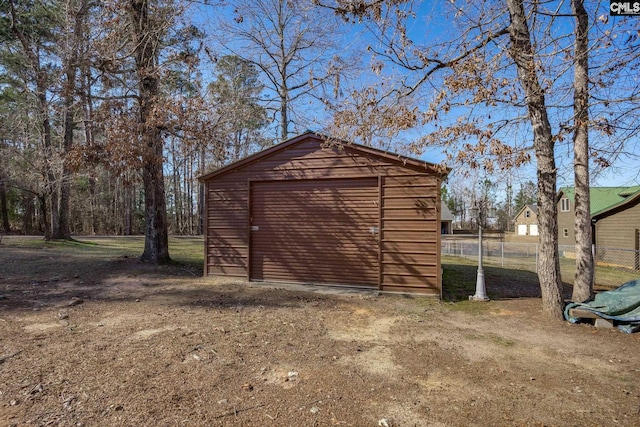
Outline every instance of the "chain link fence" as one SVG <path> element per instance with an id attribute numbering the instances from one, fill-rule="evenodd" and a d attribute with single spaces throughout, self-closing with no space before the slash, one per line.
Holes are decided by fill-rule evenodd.
<path id="1" fill-rule="evenodd" d="M 611 286 L 624 283 L 619 280 L 624 281 L 640 277 L 640 251 L 615 248 L 594 247 L 594 252 L 596 263 L 596 281 Z M 539 251 L 539 244 L 535 243 L 505 242 L 506 241 L 483 239 L 483 264 L 504 268 L 537 271 Z M 442 239 L 441 246 L 442 256 L 459 257 L 477 260 L 478 256 L 479 243 L 477 238 L 467 239 Z M 575 271 L 575 245 L 559 245 L 559 251 L 563 281 L 572 282 Z"/>
<path id="2" fill-rule="evenodd" d="M 640 251 L 634 250 L 616 248 L 596 247 L 595 252 L 596 260 L 599 265 L 627 268 L 627 269 L 640 270 Z"/>

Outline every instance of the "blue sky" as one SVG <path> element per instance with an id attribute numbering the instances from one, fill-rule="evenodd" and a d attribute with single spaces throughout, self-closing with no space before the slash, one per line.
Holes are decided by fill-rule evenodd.
<path id="1" fill-rule="evenodd" d="M 417 43 L 431 43 L 435 40 L 449 37 L 452 31 L 457 31 L 450 23 L 450 12 L 443 2 L 433 2 L 425 1 L 416 10 L 416 18 L 411 20 L 407 28 L 409 36 L 413 38 Z M 627 156 L 622 156 L 611 166 L 593 178 L 593 185 L 606 186 L 632 185 L 640 182 L 638 174 L 637 160 Z M 557 155 L 559 168 L 558 187 L 571 185 L 573 181 L 572 160 L 572 153 L 569 146 L 560 146 Z M 347 30 L 342 44 L 356 49 L 362 49 L 364 45 L 375 42 L 373 37 L 362 31 L 362 26 L 354 25 Z M 215 31 L 212 23 L 216 15 L 223 14 L 230 14 L 233 9 L 232 2 L 228 2 L 230 6 L 224 8 L 207 6 L 201 7 L 198 20 L 204 25 L 207 31 Z M 313 130 L 317 130 L 321 123 L 327 119 L 327 113 L 319 109 L 316 103 L 311 102 L 305 112 L 311 122 L 317 122 L 317 126 L 310 126 Z M 531 164 L 511 173 L 517 180 L 524 181 L 531 180 L 535 181 L 535 165 Z M 427 161 L 438 163 L 445 158 L 438 147 L 426 150 L 421 157 Z M 398 138 L 408 140 L 430 130 L 426 128 L 416 129 Z M 376 78 L 370 74 L 365 74 L 358 77 L 357 83 L 364 85 L 368 80 Z M 514 138 L 530 139 L 530 133 L 526 130 L 515 134 Z M 386 67 L 382 74 L 391 75 L 402 72 Z M 571 18 L 565 18 L 565 25 L 569 26 L 560 30 L 571 32 Z M 604 7 L 608 7 L 608 2 L 600 4 L 601 10 L 597 12 L 607 13 Z M 503 175 L 495 174 L 494 180 L 500 181 Z M 593 134 L 590 139 L 595 142 L 599 135 Z M 612 28 L 614 24 L 613 18 L 608 24 Z M 367 56 L 363 55 L 363 62 L 367 64 Z M 631 148 L 632 153 L 639 154 L 635 152 L 635 148 Z M 633 141 L 631 145 L 635 146 L 637 142 Z"/>

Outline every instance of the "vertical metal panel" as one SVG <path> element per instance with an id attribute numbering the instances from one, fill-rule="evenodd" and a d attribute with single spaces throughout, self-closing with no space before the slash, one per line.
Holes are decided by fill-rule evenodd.
<path id="1" fill-rule="evenodd" d="M 247 262 L 246 277 L 249 282 L 251 279 L 251 261 L 252 241 L 251 230 L 252 200 L 251 196 L 252 188 L 252 183 L 250 179 L 248 179 L 247 184 L 247 204 L 248 220 L 245 225 L 247 230 L 248 239 L 247 258 Z"/>
<path id="2" fill-rule="evenodd" d="M 382 278 L 382 289 L 388 291 L 429 293 L 439 295 L 441 291 L 441 281 L 439 267 L 439 251 L 438 246 L 440 229 L 439 224 L 439 183 L 430 176 L 417 175 L 406 177 L 385 177 L 382 188 L 381 248 L 382 256 L 380 266 Z"/>
<path id="3" fill-rule="evenodd" d="M 207 240 L 206 272 L 213 275 L 225 275 L 241 277 L 246 277 L 248 237 L 246 226 L 248 220 L 247 203 L 246 179 L 240 180 L 235 177 L 230 177 L 225 179 L 207 182 L 207 218 L 205 231 Z"/>
<path id="4" fill-rule="evenodd" d="M 201 219 L 201 226 L 204 238 L 204 248 L 203 271 L 205 276 L 209 275 L 208 262 L 209 258 L 208 251 L 209 246 L 208 229 L 209 222 L 208 211 L 208 207 L 209 201 L 208 193 L 209 183 L 205 182 L 201 187 L 201 191 L 204 191 L 204 196 L 200 199 L 204 201 L 204 208 L 201 214 L 205 217 Z"/>
<path id="5" fill-rule="evenodd" d="M 378 254 L 377 231 L 379 222 L 377 177 L 364 179 L 303 180 L 251 182 L 251 251 L 250 280 L 272 280 L 370 286 L 378 286 Z"/>
<path id="6" fill-rule="evenodd" d="M 383 213 L 382 208 L 383 204 L 382 200 L 384 183 L 384 177 L 379 175 L 378 180 L 378 285 L 378 289 L 381 290 L 383 278 L 382 273 L 382 246 L 383 230 L 382 217 Z"/>
<path id="7" fill-rule="evenodd" d="M 435 258 L 435 266 L 437 282 L 437 287 L 439 291 L 439 298 L 442 298 L 442 292 L 443 288 L 442 283 L 442 274 L 441 259 L 440 255 L 441 251 L 441 220 L 442 222 L 441 213 L 442 204 L 441 197 L 441 192 L 438 190 L 436 193 L 436 208 L 437 216 L 436 225 L 437 223 L 436 240 L 437 254 Z M 436 186 L 439 190 L 441 187 L 441 182 L 438 177 Z"/>

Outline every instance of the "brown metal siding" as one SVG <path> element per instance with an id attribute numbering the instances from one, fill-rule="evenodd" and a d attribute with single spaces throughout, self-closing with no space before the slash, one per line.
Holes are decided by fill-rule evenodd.
<path id="1" fill-rule="evenodd" d="M 439 199 L 440 181 L 434 177 L 422 175 L 404 177 L 383 177 L 382 193 L 381 246 L 381 289 L 389 291 L 433 293 L 437 295 L 440 291 L 440 266 L 438 240 L 439 232 Z"/>
<path id="2" fill-rule="evenodd" d="M 256 189 L 268 181 L 279 181 L 277 185 L 291 182 L 294 186 L 302 180 L 344 180 L 355 177 L 369 191 L 376 190 L 364 198 L 375 198 L 377 213 L 373 218 L 373 200 L 367 209 L 372 212 L 365 213 L 363 205 L 353 210 L 354 215 L 368 215 L 373 224 L 362 229 L 370 233 L 370 227 L 386 228 L 383 245 L 378 245 L 373 265 L 357 273 L 367 285 L 381 283 L 382 290 L 417 292 L 440 295 L 439 224 L 439 204 L 440 176 L 424 169 L 396 162 L 347 147 L 323 147 L 320 140 L 310 137 L 270 155 L 228 170 L 224 174 L 207 179 L 207 247 L 206 274 L 258 278 L 259 274 L 255 248 L 249 254 L 249 204 L 255 212 Z M 305 222 L 313 223 L 312 229 L 300 228 L 300 232 L 320 233 L 320 228 L 345 227 L 332 222 L 332 215 L 316 214 L 324 208 L 327 213 L 332 207 L 313 206 L 316 213 L 312 220 L 302 211 L 296 212 L 291 227 L 302 227 Z M 295 272 L 285 271 L 281 275 L 303 278 L 298 280 L 308 282 L 314 281 L 335 283 L 336 277 L 315 265 L 308 265 L 306 278 L 301 269 Z M 313 247 L 329 260 L 331 256 L 341 257 L 326 250 L 327 243 L 319 241 L 306 246 L 307 253 L 301 254 L 300 258 L 319 258 Z M 362 245 L 345 231 L 341 241 L 328 242 L 329 247 L 342 245 L 352 251 Z M 349 269 L 339 268 L 343 272 L 338 283 L 356 283 Z M 282 202 L 280 213 L 270 219 L 274 221 L 288 209 L 293 207 Z M 264 201 L 268 205 L 282 200 L 281 195 Z M 371 185 L 379 176 L 386 184 Z M 277 270 L 272 263 L 269 271 L 268 279 Z M 253 189 L 251 203 L 249 199 L 250 185 Z M 384 203 L 384 209 L 380 210 L 380 203 Z M 367 264 L 371 262 L 367 254 Z"/>
<path id="3" fill-rule="evenodd" d="M 377 287 L 378 277 L 377 265 L 378 187 L 377 179 L 363 179 L 320 180 L 251 182 L 251 266 L 250 279 L 255 280 L 272 280 L 372 286 Z"/>
<path id="4" fill-rule="evenodd" d="M 612 212 L 610 216 L 598 219 L 596 223 L 596 246 L 599 248 L 618 248 L 632 250 L 636 250 L 635 234 L 635 230 L 640 228 L 640 198 L 638 201 L 629 205 L 626 209 Z"/>
<path id="5" fill-rule="evenodd" d="M 222 182 L 207 182 L 207 194 L 206 235 L 207 244 L 206 255 L 206 274 L 246 277 L 248 242 L 247 224 L 248 220 L 246 189 L 246 182 L 242 181 L 226 180 Z"/>

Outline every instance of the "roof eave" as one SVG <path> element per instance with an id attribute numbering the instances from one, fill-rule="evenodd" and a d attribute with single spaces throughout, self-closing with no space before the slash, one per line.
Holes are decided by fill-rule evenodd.
<path id="1" fill-rule="evenodd" d="M 592 219 L 596 219 L 600 217 L 607 216 L 609 215 L 605 215 L 627 204 L 629 204 L 636 200 L 640 198 L 640 190 L 634 193 L 623 200 L 613 205 L 600 210 L 600 211 L 591 214 Z"/>
<path id="2" fill-rule="evenodd" d="M 371 147 L 336 139 L 331 137 L 314 132 L 309 131 L 302 134 L 253 154 L 228 165 L 198 177 L 199 182 L 204 182 L 210 179 L 240 168 L 260 159 L 274 154 L 300 142 L 310 137 L 314 138 L 320 141 L 330 141 L 351 149 L 387 159 L 391 161 L 415 167 L 421 169 L 429 170 L 443 178 L 451 172 L 451 168 L 444 166 L 439 166 L 435 164 Z"/>
<path id="3" fill-rule="evenodd" d="M 199 182 L 203 182 L 219 175 L 222 175 L 233 170 L 243 167 L 248 164 L 261 158 L 268 156 L 285 149 L 294 144 L 301 141 L 304 137 L 308 137 L 311 133 L 307 132 L 283 142 L 272 146 L 232 163 L 198 177 Z"/>

